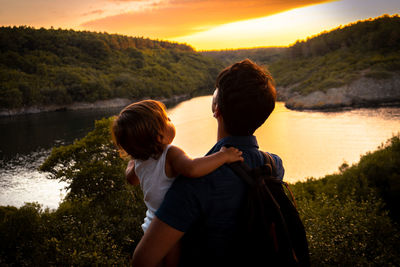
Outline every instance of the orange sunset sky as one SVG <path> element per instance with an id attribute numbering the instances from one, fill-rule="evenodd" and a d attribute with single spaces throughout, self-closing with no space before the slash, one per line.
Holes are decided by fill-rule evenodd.
<path id="1" fill-rule="evenodd" d="M 335 1 L 313 0 L 0 0 L 0 26 L 18 26 L 23 25 L 36 27 L 71 29 L 113 33 L 186 43 L 192 46 L 197 50 L 206 50 L 269 46 L 287 46 L 300 39 L 353 22 L 379 16 L 383 14 L 399 14 L 400 8 L 400 0 L 347 0 Z"/>

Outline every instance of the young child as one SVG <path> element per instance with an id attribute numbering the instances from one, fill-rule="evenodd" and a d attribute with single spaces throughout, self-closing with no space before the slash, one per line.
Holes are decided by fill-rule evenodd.
<path id="1" fill-rule="evenodd" d="M 147 207 L 146 216 L 142 225 L 144 233 L 150 224 L 167 191 L 174 180 L 179 175 L 194 178 L 203 176 L 213 171 L 224 164 L 239 161 L 243 161 L 242 152 L 237 149 L 232 147 L 228 148 L 222 147 L 219 152 L 204 157 L 192 159 L 180 148 L 171 144 L 175 136 L 175 128 L 173 124 L 166 114 L 165 106 L 160 102 L 152 100 L 145 100 L 129 105 L 123 109 L 113 123 L 112 130 L 114 141 L 121 151 L 126 153 L 133 158 L 131 159 L 126 170 L 126 176 L 129 183 L 133 185 L 140 184 L 144 197 L 144 201 Z M 167 265 L 172 266 L 177 264 L 177 254 L 180 249 L 176 248 L 170 257 L 168 254 L 164 261 Z"/>

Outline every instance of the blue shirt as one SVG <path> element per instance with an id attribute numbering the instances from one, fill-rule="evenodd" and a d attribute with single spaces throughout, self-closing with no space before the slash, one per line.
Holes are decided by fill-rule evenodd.
<path id="1" fill-rule="evenodd" d="M 224 165 L 211 173 L 201 178 L 194 178 L 178 177 L 171 186 L 156 214 L 158 218 L 172 227 L 185 233 L 182 239 L 182 249 L 180 266 L 223 266 L 228 264 L 239 247 L 245 245 L 236 243 L 238 228 L 238 215 L 242 204 L 246 186 L 240 177 L 236 176 L 228 166 Z M 252 168 L 260 166 L 264 163 L 264 157 L 260 151 L 255 136 L 229 136 L 218 141 L 207 154 L 211 154 L 220 150 L 222 146 L 233 146 L 242 151 L 245 162 Z M 281 159 L 276 155 L 270 154 L 275 161 L 278 175 L 283 180 L 284 170 Z"/>

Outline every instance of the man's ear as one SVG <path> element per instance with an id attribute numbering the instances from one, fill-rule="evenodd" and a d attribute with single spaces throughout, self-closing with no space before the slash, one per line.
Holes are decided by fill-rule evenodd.
<path id="1" fill-rule="evenodd" d="M 216 104 L 214 108 L 213 115 L 213 117 L 217 118 L 218 117 L 221 115 L 219 109 L 218 104 Z"/>

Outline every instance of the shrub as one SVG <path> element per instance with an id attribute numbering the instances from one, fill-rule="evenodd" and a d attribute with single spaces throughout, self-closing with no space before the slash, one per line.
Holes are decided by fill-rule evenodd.
<path id="1" fill-rule="evenodd" d="M 313 266 L 327 265 L 330 266 L 381 266 L 396 265 L 400 264 L 399 232 L 391 221 L 387 211 L 382 211 L 383 205 L 382 201 L 372 195 L 360 202 L 356 201 L 356 195 L 351 195 L 342 201 L 337 195 L 330 197 L 324 194 L 318 194 L 315 199 L 304 199 L 299 202 L 299 208 L 306 229 L 307 237 L 309 241 L 311 261 Z"/>

